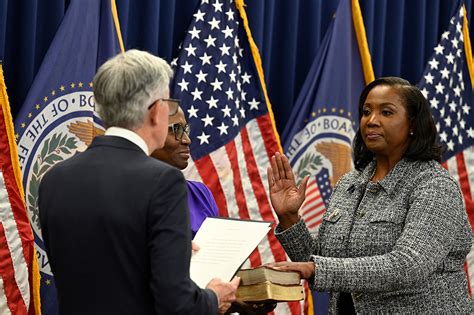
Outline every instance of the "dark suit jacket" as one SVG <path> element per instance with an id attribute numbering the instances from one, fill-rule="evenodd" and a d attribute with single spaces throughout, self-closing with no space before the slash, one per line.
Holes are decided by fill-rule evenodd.
<path id="1" fill-rule="evenodd" d="M 57 287 L 60 314 L 217 314 L 217 299 L 213 291 L 200 289 L 189 277 L 189 266 L 191 251 L 191 238 L 185 181 L 180 171 L 152 158 L 148 157 L 138 146 L 123 138 L 111 136 L 96 137 L 87 150 L 53 167 L 42 179 L 39 194 L 39 207 L 43 238 Z"/>

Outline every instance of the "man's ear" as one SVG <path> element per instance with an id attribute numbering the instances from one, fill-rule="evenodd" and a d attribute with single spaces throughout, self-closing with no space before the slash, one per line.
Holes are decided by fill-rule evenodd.
<path id="1" fill-rule="evenodd" d="M 154 102 L 156 103 L 151 104 L 147 114 L 148 114 L 147 119 L 152 126 L 157 124 L 158 122 L 159 124 L 158 117 L 158 107 L 162 105 L 158 103 L 161 102 L 158 100 Z"/>

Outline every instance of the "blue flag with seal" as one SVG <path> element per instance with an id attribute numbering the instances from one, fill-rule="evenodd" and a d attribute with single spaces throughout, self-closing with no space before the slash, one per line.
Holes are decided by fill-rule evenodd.
<path id="1" fill-rule="evenodd" d="M 65 160 L 80 151 L 84 151 L 95 135 L 103 133 L 100 120 L 94 110 L 94 103 L 92 91 L 92 80 L 97 68 L 110 57 L 119 52 L 118 40 L 114 27 L 110 0 L 72 0 L 70 5 L 42 63 L 15 123 L 15 134 L 17 141 L 27 208 L 35 238 L 35 242 L 41 275 L 41 290 L 42 312 L 49 315 L 58 313 L 54 280 L 43 243 L 37 205 L 39 184 L 42 177 L 55 163 Z"/>
<path id="2" fill-rule="evenodd" d="M 332 192 L 332 188 L 341 176 L 353 168 L 351 148 L 353 138 L 358 127 L 357 112 L 359 95 L 367 83 L 371 82 L 374 78 L 363 21 L 358 0 L 341 0 L 334 17 L 325 36 L 303 86 L 287 125 L 282 135 L 283 149 L 295 173 L 298 183 L 306 176 L 310 176 L 306 192 L 306 198 L 300 213 L 311 233 L 316 233 L 326 209 L 327 202 Z M 314 310 L 316 314 L 327 314 L 328 295 L 314 294 Z"/>

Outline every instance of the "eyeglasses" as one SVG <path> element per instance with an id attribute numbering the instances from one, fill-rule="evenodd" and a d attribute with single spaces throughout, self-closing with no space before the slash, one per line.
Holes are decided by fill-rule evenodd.
<path id="1" fill-rule="evenodd" d="M 155 105 L 157 101 L 163 101 L 167 103 L 169 108 L 169 112 L 168 116 L 172 116 L 176 114 L 178 111 L 178 109 L 180 106 L 181 101 L 178 99 L 171 99 L 165 98 L 161 98 L 156 100 L 146 108 L 149 110 Z"/>
<path id="2" fill-rule="evenodd" d="M 174 134 L 177 141 L 181 142 L 184 135 L 185 133 L 189 138 L 190 132 L 190 126 L 191 125 L 187 124 L 184 126 L 180 123 L 175 123 L 168 126 L 169 128 Z"/>

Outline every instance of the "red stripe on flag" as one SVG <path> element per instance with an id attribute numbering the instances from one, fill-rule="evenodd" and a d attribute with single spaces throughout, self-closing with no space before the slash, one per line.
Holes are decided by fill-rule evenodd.
<path id="1" fill-rule="evenodd" d="M 320 196 L 319 191 L 315 190 L 315 191 L 308 193 L 305 194 L 305 200 L 303 204 L 303 208 L 304 207 L 313 202 L 319 199 L 321 199 L 321 194 Z"/>
<path id="2" fill-rule="evenodd" d="M 474 227 L 474 203 L 471 197 L 471 192 L 469 180 L 467 171 L 464 158 L 463 152 L 461 152 L 456 155 L 456 159 L 459 179 L 459 182 L 461 189 L 465 202 L 466 211 L 468 216 L 471 227 Z"/>
<path id="3" fill-rule="evenodd" d="M 37 259 L 34 256 L 34 240 L 25 207 L 18 189 L 11 164 L 7 165 L 3 164 L 2 169 L 5 185 L 8 195 L 9 201 L 14 219 L 16 228 L 22 244 L 22 250 L 24 258 L 28 271 L 28 278 L 30 299 L 29 308 L 29 314 L 35 314 L 34 306 L 32 268 L 32 259 Z M 25 312 L 26 310 L 25 302 L 20 294 L 21 301 L 16 302 L 25 306 Z M 12 280 L 15 280 L 14 275 L 14 270 L 12 270 Z M 0 153 L 0 160 L 4 161 L 4 157 Z M 0 152 L 4 152 L 1 148 Z M 18 314 L 22 314 L 19 310 Z"/>
<path id="4" fill-rule="evenodd" d="M 258 205 L 260 213 L 264 221 L 274 221 L 274 218 L 268 199 L 257 165 L 250 142 L 247 129 L 243 128 L 241 132 L 242 143 L 245 157 L 247 170 Z M 275 259 L 275 261 L 285 261 L 286 257 L 285 252 L 276 238 L 273 229 L 268 233 L 268 237 L 270 244 L 270 248 Z"/>
<path id="5" fill-rule="evenodd" d="M 261 135 L 261 137 L 265 146 L 268 158 L 269 162 L 275 153 L 275 152 L 279 152 L 279 148 L 273 129 L 271 120 L 268 114 L 263 115 L 256 119 Z"/>
<path id="6" fill-rule="evenodd" d="M 194 161 L 194 163 L 198 171 L 200 176 L 204 183 L 211 191 L 214 197 L 219 210 L 219 215 L 223 217 L 229 217 L 228 211 L 227 204 L 223 190 L 219 180 L 219 176 L 209 155 L 203 157 L 198 160 Z"/>
<path id="7" fill-rule="evenodd" d="M 324 213 L 326 209 L 320 204 L 310 208 L 305 209 L 302 213 L 302 215 L 305 221 L 309 220 L 311 218 L 315 216 L 313 215 L 319 215 Z M 306 219 L 307 218 L 309 219 Z"/>
<path id="8" fill-rule="evenodd" d="M 225 148 L 230 162 L 233 175 L 233 182 L 235 190 L 235 196 L 236 202 L 238 206 L 239 212 L 239 217 L 243 219 L 250 219 L 249 210 L 248 212 L 247 204 L 243 188 L 242 183 L 238 161 L 237 153 L 235 143 L 234 141 L 230 141 L 229 143 L 225 145 Z"/>
<path id="9" fill-rule="evenodd" d="M 0 224 L 0 272 L 3 281 L 4 291 L 7 301 L 7 303 L 12 314 L 27 314 L 26 306 L 19 289 L 17 284 L 15 280 L 15 276 L 14 272 L 13 263 L 8 246 L 4 228 L 2 224 Z"/>
<path id="10" fill-rule="evenodd" d="M 11 159 L 11 152 L 3 112 L 4 111 L 0 110 L 0 120 L 1 124 L 0 141 L 0 160 L 2 171 L 4 175 L 5 185 L 7 189 L 13 214 L 16 222 L 17 228 L 21 238 L 25 259 L 29 261 L 28 257 L 29 251 L 25 249 L 34 244 L 34 239 L 26 210 L 25 205 L 16 182 Z"/>
<path id="11" fill-rule="evenodd" d="M 318 215 L 324 213 L 326 209 L 325 208 L 323 205 L 323 202 L 312 207 L 310 207 L 306 209 L 302 212 L 303 217 L 310 217 L 314 214 L 311 212 L 313 212 Z M 305 220 L 306 222 L 306 219 Z"/>
<path id="12" fill-rule="evenodd" d="M 225 147 L 231 166 L 233 174 L 233 180 L 235 191 L 235 197 L 236 201 L 239 211 L 239 217 L 243 219 L 250 219 L 250 217 L 244 192 L 242 185 L 242 183 L 238 161 L 236 147 L 234 141 L 230 141 Z M 252 268 L 258 266 L 262 264 L 261 256 L 257 249 L 249 256 Z"/>
<path id="13" fill-rule="evenodd" d="M 11 163 L 2 163 L 1 167 L 2 169 L 5 185 L 7 191 L 12 212 L 17 230 L 21 240 L 24 259 L 29 271 L 29 284 L 32 285 L 32 272 L 31 274 L 32 266 L 32 259 L 34 255 L 34 239 L 28 217 L 27 212 L 16 182 L 15 177 Z M 7 157 L 4 149 L 0 148 L 0 160 L 10 162 L 9 151 Z M 32 295 L 30 301 L 33 301 Z M 30 287 L 30 294 L 32 291 Z M 2 144 L 3 139 L 1 139 Z"/>
<path id="14" fill-rule="evenodd" d="M 468 290 L 470 296 L 472 296 L 471 288 L 470 283 L 470 278 L 469 276 L 465 277 L 467 278 Z M 466 274 L 469 275 L 469 273 L 467 261 L 465 261 L 464 264 L 464 269 Z"/>
<path id="15" fill-rule="evenodd" d="M 456 155 L 456 159 L 458 172 L 459 180 L 462 192 L 465 197 L 471 196 L 471 193 L 469 185 L 469 181 L 465 163 L 464 158 L 463 152 L 461 152 Z"/>
<path id="16" fill-rule="evenodd" d="M 11 157 L 11 152 L 5 118 L 3 111 L 0 108 L 0 120 L 1 124 L 0 137 L 0 166 L 2 171 L 10 205 L 15 222 L 15 226 L 21 241 L 24 260 L 28 269 L 28 277 L 30 300 L 30 313 L 34 311 L 33 303 L 34 299 L 32 293 L 32 259 L 37 259 L 34 256 L 34 239 L 25 205 L 15 178 Z M 26 313 L 27 307 L 20 293 L 15 277 L 15 273 L 9 250 L 6 241 L 5 232 L 2 225 L 2 250 L 6 249 L 8 253 L 1 253 L 1 259 L 2 263 L 6 254 L 10 262 L 6 261 L 4 267 L 9 265 L 11 269 L 7 274 L 12 277 L 5 283 L 6 277 L 3 278 L 5 287 L 13 281 L 19 296 L 15 294 L 11 297 L 20 299 L 18 300 L 10 300 L 8 294 L 7 297 L 8 304 L 17 304 L 19 309 L 17 313 L 21 314 Z M 4 275 L 4 269 L 2 269 L 2 275 Z"/>
<path id="17" fill-rule="evenodd" d="M 318 187 L 316 186 L 316 182 L 314 181 L 310 181 L 307 185 L 306 196 L 308 196 L 314 193 L 318 192 Z"/>
<path id="18" fill-rule="evenodd" d="M 307 222 L 318 216 L 319 216 L 325 211 L 319 211 L 315 212 L 315 213 L 308 216 L 304 218 L 304 221 Z"/>
<path id="19" fill-rule="evenodd" d="M 318 201 L 319 199 L 319 201 L 315 206 L 315 207 L 319 207 L 323 205 L 324 205 L 324 203 L 319 194 L 306 201 L 303 207 L 303 208 L 306 207 L 313 202 Z M 314 207 L 309 208 L 312 209 L 314 209 Z"/>

